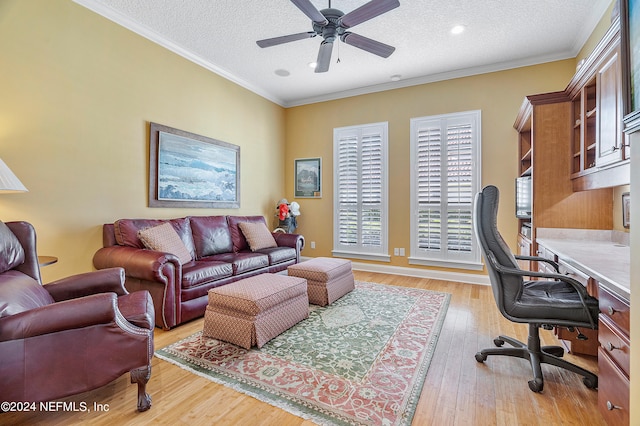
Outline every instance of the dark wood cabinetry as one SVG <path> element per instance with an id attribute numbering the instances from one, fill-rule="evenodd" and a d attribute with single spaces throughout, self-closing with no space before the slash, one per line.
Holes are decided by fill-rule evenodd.
<path id="1" fill-rule="evenodd" d="M 579 339 L 576 330 L 557 329 L 556 335 L 570 352 L 597 356 L 599 368 L 599 407 L 608 424 L 629 425 L 629 352 L 630 348 L 629 325 L 629 300 L 621 297 L 601 283 L 597 277 L 571 267 L 550 250 L 538 244 L 537 231 L 541 228 L 562 228 L 611 230 L 613 226 L 613 187 L 630 184 L 630 152 L 628 138 L 623 131 L 623 105 L 620 37 L 620 18 L 614 20 L 606 34 L 576 73 L 564 91 L 527 96 L 524 101 L 514 124 L 518 134 L 519 161 L 518 168 L 520 176 L 530 175 L 532 180 L 532 218 L 519 219 L 518 254 L 534 254 L 555 260 L 560 264 L 561 272 L 568 274 L 585 285 L 589 293 L 599 298 L 600 303 L 599 330 L 581 330 L 589 339 Z M 544 261 L 520 266 L 544 272 L 554 272 Z"/>
<path id="2" fill-rule="evenodd" d="M 629 335 L 630 325 L 630 306 L 629 301 L 617 296 L 601 285 L 599 293 L 599 305 L 600 309 L 599 324 L 599 339 L 600 345 L 598 358 L 599 376 L 598 402 L 600 410 L 608 424 L 624 426 L 629 424 L 629 409 L 630 399 L 629 395 L 630 379 L 630 339 Z"/>
<path id="3" fill-rule="evenodd" d="M 571 353 L 584 355 L 597 356 L 598 352 L 598 331 L 590 329 L 578 329 L 556 328 L 554 332 L 566 350 Z M 598 286 L 596 281 L 588 275 L 576 269 L 570 265 L 548 248 L 543 245 L 539 244 L 536 255 L 555 262 L 559 265 L 559 273 L 567 275 L 576 280 L 584 285 L 590 295 L 598 297 Z M 548 263 L 544 262 L 538 262 L 538 271 L 544 273 L 557 273 L 555 269 Z"/>
<path id="4" fill-rule="evenodd" d="M 620 35 L 620 21 L 616 18 L 606 34 L 569 83 L 566 89 L 567 96 L 571 99 L 571 125 L 573 129 L 571 137 L 571 175 L 573 188 L 577 191 L 624 185 L 630 182 L 629 148 L 628 139 L 623 133 L 623 110 Z"/>
<path id="5" fill-rule="evenodd" d="M 519 219 L 519 229 L 530 228 L 530 235 L 520 235 L 519 243 L 530 240 L 528 248 L 530 253 L 536 253 L 536 229 L 541 228 L 568 228 L 611 229 L 613 225 L 612 213 L 613 205 L 613 193 L 611 188 L 578 192 L 574 191 L 571 178 L 571 162 L 567 161 L 568 144 L 573 131 L 572 120 L 572 101 L 564 91 L 526 96 L 513 126 L 518 131 L 519 169 L 522 175 L 530 175 L 532 180 L 532 214 L 530 219 Z M 523 246 L 519 245 L 518 254 L 527 254 L 522 251 Z M 535 269 L 538 265 L 530 265 Z"/>
<path id="6" fill-rule="evenodd" d="M 595 234 L 585 234 L 583 230 L 572 233 L 565 230 L 559 233 L 548 229 L 541 233 L 538 255 L 558 262 L 560 273 L 568 275 L 585 285 L 589 294 L 599 299 L 598 330 L 579 329 L 586 336 L 587 340 L 578 338 L 577 330 L 556 329 L 556 335 L 566 348 L 575 354 L 598 355 L 598 406 L 608 425 L 629 425 L 630 343 L 630 281 L 629 274 L 623 271 L 630 269 L 630 249 Z M 539 271 L 546 271 L 545 267 L 539 261 Z M 601 232 L 590 230 L 595 233 Z"/>
<path id="7" fill-rule="evenodd" d="M 620 48 L 618 43 L 615 49 L 605 59 L 604 63 L 598 70 L 596 76 L 597 102 L 596 143 L 596 153 L 595 162 L 597 167 L 602 167 L 625 159 L 625 146 L 623 142 L 622 119 L 623 118 L 621 80 L 620 55 Z"/>
<path id="8" fill-rule="evenodd" d="M 583 175 L 594 168 L 596 163 L 596 120 L 597 116 L 596 99 L 596 90 L 595 77 L 579 89 L 572 99 L 572 120 L 573 130 L 572 134 L 571 167 L 571 178 L 576 178 Z"/>

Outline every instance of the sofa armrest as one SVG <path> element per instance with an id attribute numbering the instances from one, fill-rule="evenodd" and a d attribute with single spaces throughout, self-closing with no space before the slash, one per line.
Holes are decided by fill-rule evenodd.
<path id="1" fill-rule="evenodd" d="M 117 306 L 117 297 L 115 293 L 102 293 L 76 299 L 69 300 L 51 304 L 9 316 L 0 319 L 0 341 L 6 341 L 26 338 L 73 329 L 82 328 L 94 325 L 115 322 Z"/>
<path id="2" fill-rule="evenodd" d="M 124 286 L 125 276 L 123 268 L 110 268 L 107 269 L 80 274 L 64 278 L 50 283 L 44 286 L 44 287 L 51 295 L 55 301 L 59 301 L 78 298 L 101 293 L 114 293 L 118 296 L 128 294 Z"/>
<path id="3" fill-rule="evenodd" d="M 293 234 L 277 232 L 272 234 L 276 242 L 279 247 L 287 247 L 296 248 L 299 253 L 304 247 L 304 237 L 299 234 Z"/>
<path id="4" fill-rule="evenodd" d="M 116 267 L 121 267 L 125 269 L 126 276 L 142 280 L 151 281 L 156 281 L 164 284 L 168 284 L 168 277 L 173 275 L 167 273 L 166 268 L 171 268 L 175 270 L 176 279 L 180 280 L 182 270 L 180 261 L 175 255 L 151 250 L 120 246 L 112 246 L 99 249 L 95 254 L 93 258 L 94 266 L 98 269 L 104 269 Z"/>

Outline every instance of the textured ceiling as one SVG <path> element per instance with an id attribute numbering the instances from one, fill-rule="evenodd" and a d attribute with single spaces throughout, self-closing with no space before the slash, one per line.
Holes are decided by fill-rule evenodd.
<path id="1" fill-rule="evenodd" d="M 400 7 L 352 28 L 352 32 L 392 45 L 397 49 L 389 58 L 384 59 L 340 42 L 334 48 L 330 70 L 325 73 L 316 73 L 307 65 L 316 59 L 321 38 L 316 37 L 262 49 L 255 44 L 256 40 L 312 30 L 310 20 L 289 0 L 74 0 L 80 4 L 129 29 L 282 106 L 292 106 L 457 77 L 575 57 L 609 6 L 609 0 L 400 0 Z M 330 5 L 346 13 L 364 4 L 368 0 L 333 0 Z M 449 29 L 460 24 L 466 27 L 462 34 L 452 35 Z M 328 1 L 311 0 L 318 9 L 328 8 Z M 390 81 L 393 75 L 400 75 L 400 81 Z"/>

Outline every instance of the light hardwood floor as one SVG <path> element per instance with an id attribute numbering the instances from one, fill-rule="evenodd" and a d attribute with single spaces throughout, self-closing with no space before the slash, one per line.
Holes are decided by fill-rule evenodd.
<path id="1" fill-rule="evenodd" d="M 475 361 L 474 354 L 480 349 L 493 346 L 493 337 L 503 333 L 526 341 L 527 325 L 510 323 L 500 315 L 495 305 L 490 287 L 442 281 L 355 271 L 356 280 L 448 292 L 452 297 L 443 328 L 426 379 L 412 426 L 433 425 L 604 425 L 597 408 L 597 391 L 587 389 L 579 376 L 550 366 L 543 366 L 545 381 L 544 391 L 539 394 L 529 390 L 527 383 L 531 376 L 528 361 L 507 357 L 489 357 L 483 365 Z M 186 371 L 154 357 L 152 376 L 147 388 L 153 399 L 152 409 L 141 414 L 135 410 L 137 386 L 130 384 L 128 373 L 103 388 L 63 399 L 68 402 L 85 402 L 91 409 L 95 403 L 108 407 L 108 411 L 87 413 L 59 412 L 11 413 L 0 414 L 0 424 L 95 425 L 132 425 L 155 424 L 182 425 L 262 425 L 294 426 L 315 424 Z M 169 331 L 155 330 L 155 348 L 164 347 L 201 329 L 203 320 L 199 319 Z M 597 360 L 592 357 L 580 357 L 567 354 L 567 358 L 593 371 L 597 371 Z M 543 344 L 558 344 L 550 331 L 542 331 Z"/>

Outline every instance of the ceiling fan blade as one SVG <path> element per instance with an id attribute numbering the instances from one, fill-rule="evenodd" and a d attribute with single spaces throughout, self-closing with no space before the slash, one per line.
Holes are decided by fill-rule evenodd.
<path id="1" fill-rule="evenodd" d="M 306 32 L 282 36 L 256 41 L 257 45 L 262 48 L 269 47 L 290 42 L 308 38 L 314 37 L 318 34 L 313 31 L 309 31 L 311 32 Z"/>
<path id="2" fill-rule="evenodd" d="M 333 41 L 323 41 L 320 46 L 320 47 L 317 59 L 317 64 L 315 70 L 316 73 L 320 73 L 327 72 L 329 68 L 330 64 L 332 51 L 333 47 Z"/>
<path id="3" fill-rule="evenodd" d="M 351 32 L 345 32 L 340 39 L 347 44 L 361 49 L 384 58 L 388 57 L 395 51 L 395 47 L 374 40 Z"/>
<path id="4" fill-rule="evenodd" d="M 341 17 L 341 26 L 345 28 L 349 28 L 371 19 L 389 11 L 400 6 L 399 0 L 373 0 Z"/>
<path id="5" fill-rule="evenodd" d="M 328 22 L 327 20 L 309 0 L 291 0 L 292 3 L 297 7 L 308 17 L 315 23 L 321 26 L 325 26 Z"/>

